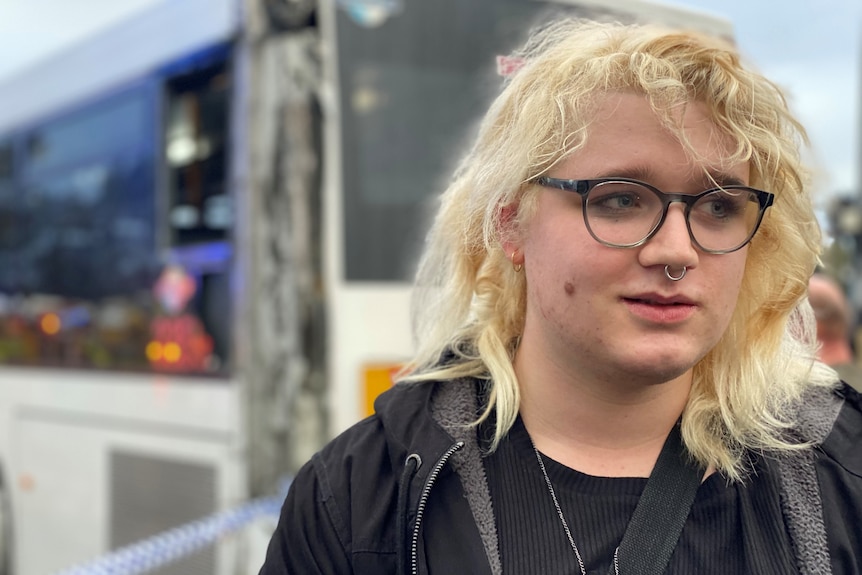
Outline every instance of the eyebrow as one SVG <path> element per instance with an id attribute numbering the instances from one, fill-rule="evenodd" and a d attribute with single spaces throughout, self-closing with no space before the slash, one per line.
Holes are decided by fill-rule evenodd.
<path id="1" fill-rule="evenodd" d="M 710 172 L 710 176 L 718 185 L 723 186 L 737 185 L 740 186 L 746 186 L 748 185 L 741 179 L 733 175 L 722 172 Z M 710 180 L 710 185 L 712 183 Z"/>
<path id="2" fill-rule="evenodd" d="M 625 178 L 637 180 L 649 183 L 653 180 L 655 174 L 654 170 L 647 166 L 636 166 L 631 168 L 606 170 L 595 177 L 595 179 L 604 178 Z M 741 179 L 731 174 L 725 172 L 709 170 L 707 174 L 704 174 L 701 185 L 703 190 L 709 189 L 715 187 L 715 183 L 719 186 L 731 186 L 733 185 L 744 186 L 748 185 Z"/>

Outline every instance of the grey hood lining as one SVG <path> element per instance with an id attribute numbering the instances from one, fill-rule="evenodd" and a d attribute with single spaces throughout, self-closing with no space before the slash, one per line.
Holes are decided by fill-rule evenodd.
<path id="1" fill-rule="evenodd" d="M 475 419 L 479 409 L 476 384 L 473 380 L 465 379 L 440 383 L 431 399 L 431 410 L 433 419 L 451 435 L 454 440 L 464 442 L 465 447 L 454 455 L 451 461 L 462 482 L 465 495 L 477 525 L 493 575 L 502 575 L 502 571 L 495 517 L 475 426 L 471 425 Z"/>
<path id="2" fill-rule="evenodd" d="M 818 479 L 815 464 L 816 455 L 811 448 L 785 453 L 778 457 L 778 465 L 783 511 L 800 575 L 831 575 L 832 571 Z M 823 443 L 831 431 L 844 403 L 842 398 L 830 388 L 813 388 L 807 392 L 796 407 L 794 438 L 800 441 L 819 445 Z"/>

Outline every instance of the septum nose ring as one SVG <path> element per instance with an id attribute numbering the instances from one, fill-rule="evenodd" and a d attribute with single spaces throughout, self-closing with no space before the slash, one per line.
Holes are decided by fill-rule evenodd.
<path id="1" fill-rule="evenodd" d="M 673 281 L 679 281 L 684 278 L 687 272 L 687 266 L 683 266 L 681 273 L 677 276 L 671 275 L 670 270 L 670 265 L 665 265 L 664 270 L 665 276 L 669 279 Z"/>

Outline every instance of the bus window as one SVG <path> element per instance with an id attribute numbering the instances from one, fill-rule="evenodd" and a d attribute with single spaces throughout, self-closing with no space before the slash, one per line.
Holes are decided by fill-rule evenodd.
<path id="1" fill-rule="evenodd" d="M 139 369 L 147 367 L 143 352 L 152 300 L 146 292 L 156 270 L 154 210 L 154 133 L 147 88 L 140 86 L 23 130 L 0 148 L 0 361 L 14 364 Z"/>
<path id="2" fill-rule="evenodd" d="M 337 17 L 340 96 L 343 121 L 342 131 L 345 279 L 349 281 L 405 281 L 412 276 L 423 237 L 428 225 L 429 203 L 435 200 L 476 128 L 475 123 L 503 81 L 495 72 L 495 56 L 509 53 L 520 42 L 531 22 L 537 22 L 566 9 L 543 2 L 516 0 L 439 0 L 407 3 L 380 27 L 362 27 L 342 9 Z M 589 10 L 579 7 L 581 17 Z"/>
<path id="3" fill-rule="evenodd" d="M 11 142 L 0 142 L 0 186 L 10 184 L 13 176 L 13 148 Z"/>
<path id="4" fill-rule="evenodd" d="M 181 166 L 171 166 L 170 205 L 193 205 L 203 215 L 195 226 L 168 226 L 172 233 L 167 242 L 158 238 L 165 218 L 160 215 L 158 123 L 159 94 L 152 83 L 140 85 L 27 129 L 0 147 L 0 350 L 0 363 L 196 373 L 223 373 L 229 349 L 227 270 L 231 251 L 226 238 L 231 219 L 225 191 L 226 85 L 212 77 L 197 91 L 182 83 L 168 107 L 181 100 L 189 113 L 198 150 L 194 158 Z M 169 268 L 187 274 L 184 291 L 157 287 Z M 20 151 L 20 165 L 15 165 L 16 149 Z"/>
<path id="5" fill-rule="evenodd" d="M 14 149 L 11 141 L 0 142 L 0 206 L 12 206 L 17 196 L 16 189 L 14 182 Z M 0 248 L 13 242 L 12 237 L 15 232 L 15 225 L 12 210 L 0 208 Z"/>
<path id="6" fill-rule="evenodd" d="M 155 238 L 153 188 L 154 152 L 151 120 L 145 90 L 139 89 L 111 98 L 65 117 L 31 129 L 23 136 L 24 154 L 19 182 L 21 194 L 17 210 L 21 218 L 14 244 L 4 246 L 4 257 L 13 257 L 20 274 L 0 265 L 0 289 L 7 292 L 44 293 L 73 298 L 95 299 L 128 294 L 145 287 L 153 270 Z"/>
<path id="7" fill-rule="evenodd" d="M 188 67 L 176 73 L 166 82 L 164 158 L 167 176 L 167 236 L 171 263 L 178 265 L 195 281 L 196 294 L 188 304 L 188 311 L 199 323 L 210 350 L 210 358 L 204 363 L 211 369 L 227 369 L 230 348 L 231 304 L 229 275 L 232 249 L 233 206 L 228 184 L 230 89 L 230 75 L 226 51 L 207 51 L 198 58 L 185 63 Z"/>
<path id="8" fill-rule="evenodd" d="M 225 239 L 232 223 L 233 213 L 227 187 L 227 159 L 229 102 L 228 98 L 229 76 L 226 64 L 222 63 L 173 78 L 168 84 L 165 156 L 169 174 L 170 230 L 170 245 L 183 245 Z"/>

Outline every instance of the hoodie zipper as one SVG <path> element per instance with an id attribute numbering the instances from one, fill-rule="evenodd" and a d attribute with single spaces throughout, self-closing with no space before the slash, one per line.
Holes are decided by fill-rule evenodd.
<path id="1" fill-rule="evenodd" d="M 463 441 L 459 441 L 451 446 L 434 465 L 422 490 L 417 508 L 415 523 L 413 529 L 411 545 L 411 571 L 412 575 L 419 575 L 418 564 L 418 541 L 425 509 L 432 488 L 443 468 L 454 453 L 461 449 L 465 445 Z"/>

